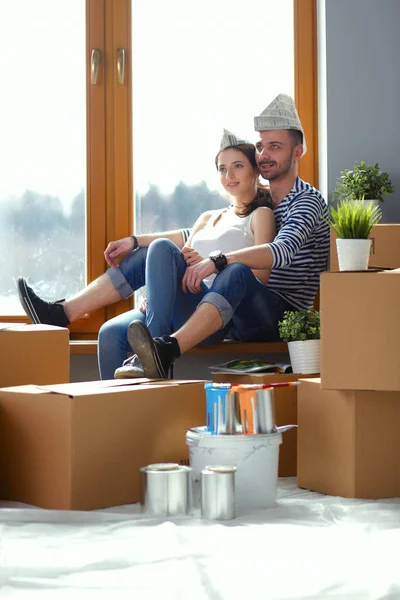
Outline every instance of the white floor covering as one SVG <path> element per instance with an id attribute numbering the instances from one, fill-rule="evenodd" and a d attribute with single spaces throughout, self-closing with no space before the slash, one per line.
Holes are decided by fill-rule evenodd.
<path id="1" fill-rule="evenodd" d="M 326 496 L 298 489 L 294 478 L 279 479 L 278 506 L 222 523 L 207 522 L 198 517 L 187 517 L 164 522 L 141 516 L 137 505 L 90 512 L 47 511 L 18 504 L 0 503 L 0 599 L 59 600 L 69 599 L 124 600 L 177 600 L 340 599 L 355 600 L 400 599 L 400 499 L 376 501 L 350 500 Z"/>

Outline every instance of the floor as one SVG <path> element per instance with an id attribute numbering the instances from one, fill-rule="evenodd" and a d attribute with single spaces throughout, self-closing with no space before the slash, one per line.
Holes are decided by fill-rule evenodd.
<path id="1" fill-rule="evenodd" d="M 71 599 L 76 594 L 84 600 L 103 600 L 148 599 L 179 600 L 338 599 L 355 600 L 400 599 L 400 499 L 377 501 L 351 500 L 326 496 L 298 489 L 294 478 L 279 479 L 277 507 L 242 516 L 232 521 L 217 523 L 202 520 L 198 515 L 165 522 L 140 515 L 138 504 L 91 512 L 48 511 L 18 504 L 0 503 L 0 599 L 58 600 Z"/>

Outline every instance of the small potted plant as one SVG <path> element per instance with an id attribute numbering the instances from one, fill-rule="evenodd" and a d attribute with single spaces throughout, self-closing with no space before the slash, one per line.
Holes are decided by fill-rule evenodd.
<path id="1" fill-rule="evenodd" d="M 334 197 L 341 200 L 348 200 L 353 201 L 358 200 L 362 200 L 377 204 L 384 201 L 384 197 L 394 192 L 394 188 L 388 173 L 381 170 L 379 164 L 370 165 L 363 161 L 355 163 L 352 170 L 347 169 L 342 171 L 336 186 Z"/>
<path id="2" fill-rule="evenodd" d="M 296 311 L 285 311 L 283 320 L 278 323 L 280 338 L 288 344 L 291 365 L 294 373 L 309 374 L 318 374 L 320 371 L 320 313 L 313 308 Z"/>
<path id="3" fill-rule="evenodd" d="M 372 240 L 368 238 L 372 229 L 380 220 L 382 216 L 380 209 L 377 205 L 365 204 L 363 200 L 357 200 L 353 201 L 343 200 L 338 203 L 337 207 L 330 206 L 329 209 L 331 219 L 330 223 L 337 235 L 336 243 L 338 256 L 339 271 L 368 270 L 369 258 Z"/>

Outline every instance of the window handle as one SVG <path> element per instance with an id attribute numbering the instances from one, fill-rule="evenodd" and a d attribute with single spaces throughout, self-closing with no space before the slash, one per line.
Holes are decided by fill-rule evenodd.
<path id="1" fill-rule="evenodd" d="M 124 84 L 125 74 L 126 52 L 127 51 L 123 48 L 118 48 L 117 51 L 117 67 L 118 83 L 122 85 Z"/>
<path id="2" fill-rule="evenodd" d="M 100 65 L 101 51 L 97 48 L 93 49 L 92 48 L 91 57 L 91 82 L 92 86 L 97 84 L 99 65 Z"/>

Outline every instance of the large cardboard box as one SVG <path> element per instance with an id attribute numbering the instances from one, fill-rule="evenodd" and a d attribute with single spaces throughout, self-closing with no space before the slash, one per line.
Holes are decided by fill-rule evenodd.
<path id="1" fill-rule="evenodd" d="M 136 380 L 113 380 L 50 386 L 23 386 L 0 389 L 0 499 L 23 502 L 50 509 L 96 509 L 140 501 L 140 467 L 157 462 L 175 462 L 188 464 L 188 448 L 185 441 L 186 429 L 204 424 L 206 415 L 204 382 Z"/>
<path id="2" fill-rule="evenodd" d="M 275 405 L 276 425 L 279 426 L 290 424 L 297 424 L 297 391 L 299 386 L 276 388 L 274 392 Z M 218 373 L 213 373 L 214 382 L 228 382 L 238 384 L 260 384 L 286 382 L 294 382 L 301 378 L 309 377 L 307 375 L 287 374 L 263 374 L 241 375 L 234 375 Z M 280 448 L 278 474 L 281 477 L 286 477 L 295 476 L 297 472 L 297 428 L 288 431 L 283 434 L 283 442 Z"/>
<path id="3" fill-rule="evenodd" d="M 4 387 L 28 384 L 38 384 L 43 385 L 69 382 L 70 373 L 69 329 L 56 327 L 46 325 L 31 325 L 12 323 L 0 323 L 0 387 Z"/>
<path id="4" fill-rule="evenodd" d="M 399 355 L 400 333 L 400 271 L 384 271 L 380 272 L 364 271 L 358 272 L 322 273 L 321 278 L 321 372 L 322 387 L 326 389 L 346 389 L 400 391 L 400 368 Z"/>
<path id="5" fill-rule="evenodd" d="M 369 261 L 369 266 L 374 267 L 388 267 L 395 268 L 400 267 L 400 223 L 391 223 L 389 224 L 378 224 L 373 228 L 369 237 L 372 239 L 371 251 Z M 338 271 L 338 262 L 336 244 L 337 235 L 331 227 L 330 246 L 330 271 Z"/>
<path id="6" fill-rule="evenodd" d="M 336 496 L 371 499 L 400 497 L 400 446 L 399 441 L 400 419 L 400 392 L 390 392 L 322 390 L 320 379 L 308 379 L 301 382 L 298 393 L 298 465 L 297 482 L 299 487 Z"/>

